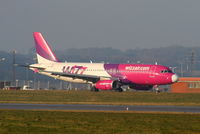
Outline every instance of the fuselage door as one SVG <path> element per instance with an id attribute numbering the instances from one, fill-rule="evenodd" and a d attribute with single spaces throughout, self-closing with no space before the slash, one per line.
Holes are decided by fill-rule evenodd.
<path id="1" fill-rule="evenodd" d="M 154 78 L 155 76 L 156 66 L 152 66 L 150 72 L 149 76 L 150 78 Z"/>

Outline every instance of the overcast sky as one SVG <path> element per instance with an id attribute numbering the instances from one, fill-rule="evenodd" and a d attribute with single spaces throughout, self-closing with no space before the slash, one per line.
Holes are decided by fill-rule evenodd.
<path id="1" fill-rule="evenodd" d="M 32 32 L 42 32 L 47 41 L 51 44 L 52 48 L 58 50 L 70 48 L 104 47 L 111 47 L 124 50 L 138 48 L 151 48 L 168 46 L 172 45 L 193 46 L 200 46 L 200 0 L 0 0 L 0 50 L 10 51 L 15 49 L 19 52 L 26 52 L 35 45 L 34 44 L 32 36 Z"/>

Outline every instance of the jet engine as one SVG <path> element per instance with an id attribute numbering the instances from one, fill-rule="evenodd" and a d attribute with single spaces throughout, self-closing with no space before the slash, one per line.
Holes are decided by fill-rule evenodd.
<path id="1" fill-rule="evenodd" d="M 101 80 L 96 83 L 95 84 L 95 88 L 103 90 L 109 90 L 118 88 L 118 81 L 108 80 Z"/>

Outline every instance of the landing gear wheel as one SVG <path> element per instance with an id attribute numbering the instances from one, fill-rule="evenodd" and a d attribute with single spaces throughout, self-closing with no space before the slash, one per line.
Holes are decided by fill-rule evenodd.
<path id="1" fill-rule="evenodd" d="M 155 89 L 156 93 L 160 93 L 160 92 L 159 88 L 157 88 Z"/>
<path id="2" fill-rule="evenodd" d="M 123 92 L 123 89 L 120 87 L 116 89 L 116 91 L 121 92 Z"/>
<path id="3" fill-rule="evenodd" d="M 160 93 L 160 91 L 158 85 L 155 85 L 153 88 L 156 93 Z"/>
<path id="4" fill-rule="evenodd" d="M 100 90 L 98 89 L 97 88 L 93 86 L 91 89 L 91 91 L 98 92 Z"/>

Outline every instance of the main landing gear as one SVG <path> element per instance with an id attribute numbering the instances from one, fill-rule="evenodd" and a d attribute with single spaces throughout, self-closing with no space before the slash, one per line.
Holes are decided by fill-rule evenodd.
<path id="1" fill-rule="evenodd" d="M 99 89 L 94 86 L 92 86 L 91 89 L 91 91 L 95 92 L 99 92 L 101 90 Z M 123 88 L 119 87 L 118 88 L 112 89 L 110 90 L 113 90 L 117 92 L 123 92 Z"/>
<path id="2" fill-rule="evenodd" d="M 98 92 L 100 90 L 98 89 L 94 86 L 92 86 L 91 89 L 91 91 Z"/>
<path id="3" fill-rule="evenodd" d="M 118 92 L 123 92 L 123 89 L 120 87 L 119 87 L 114 90 Z"/>

